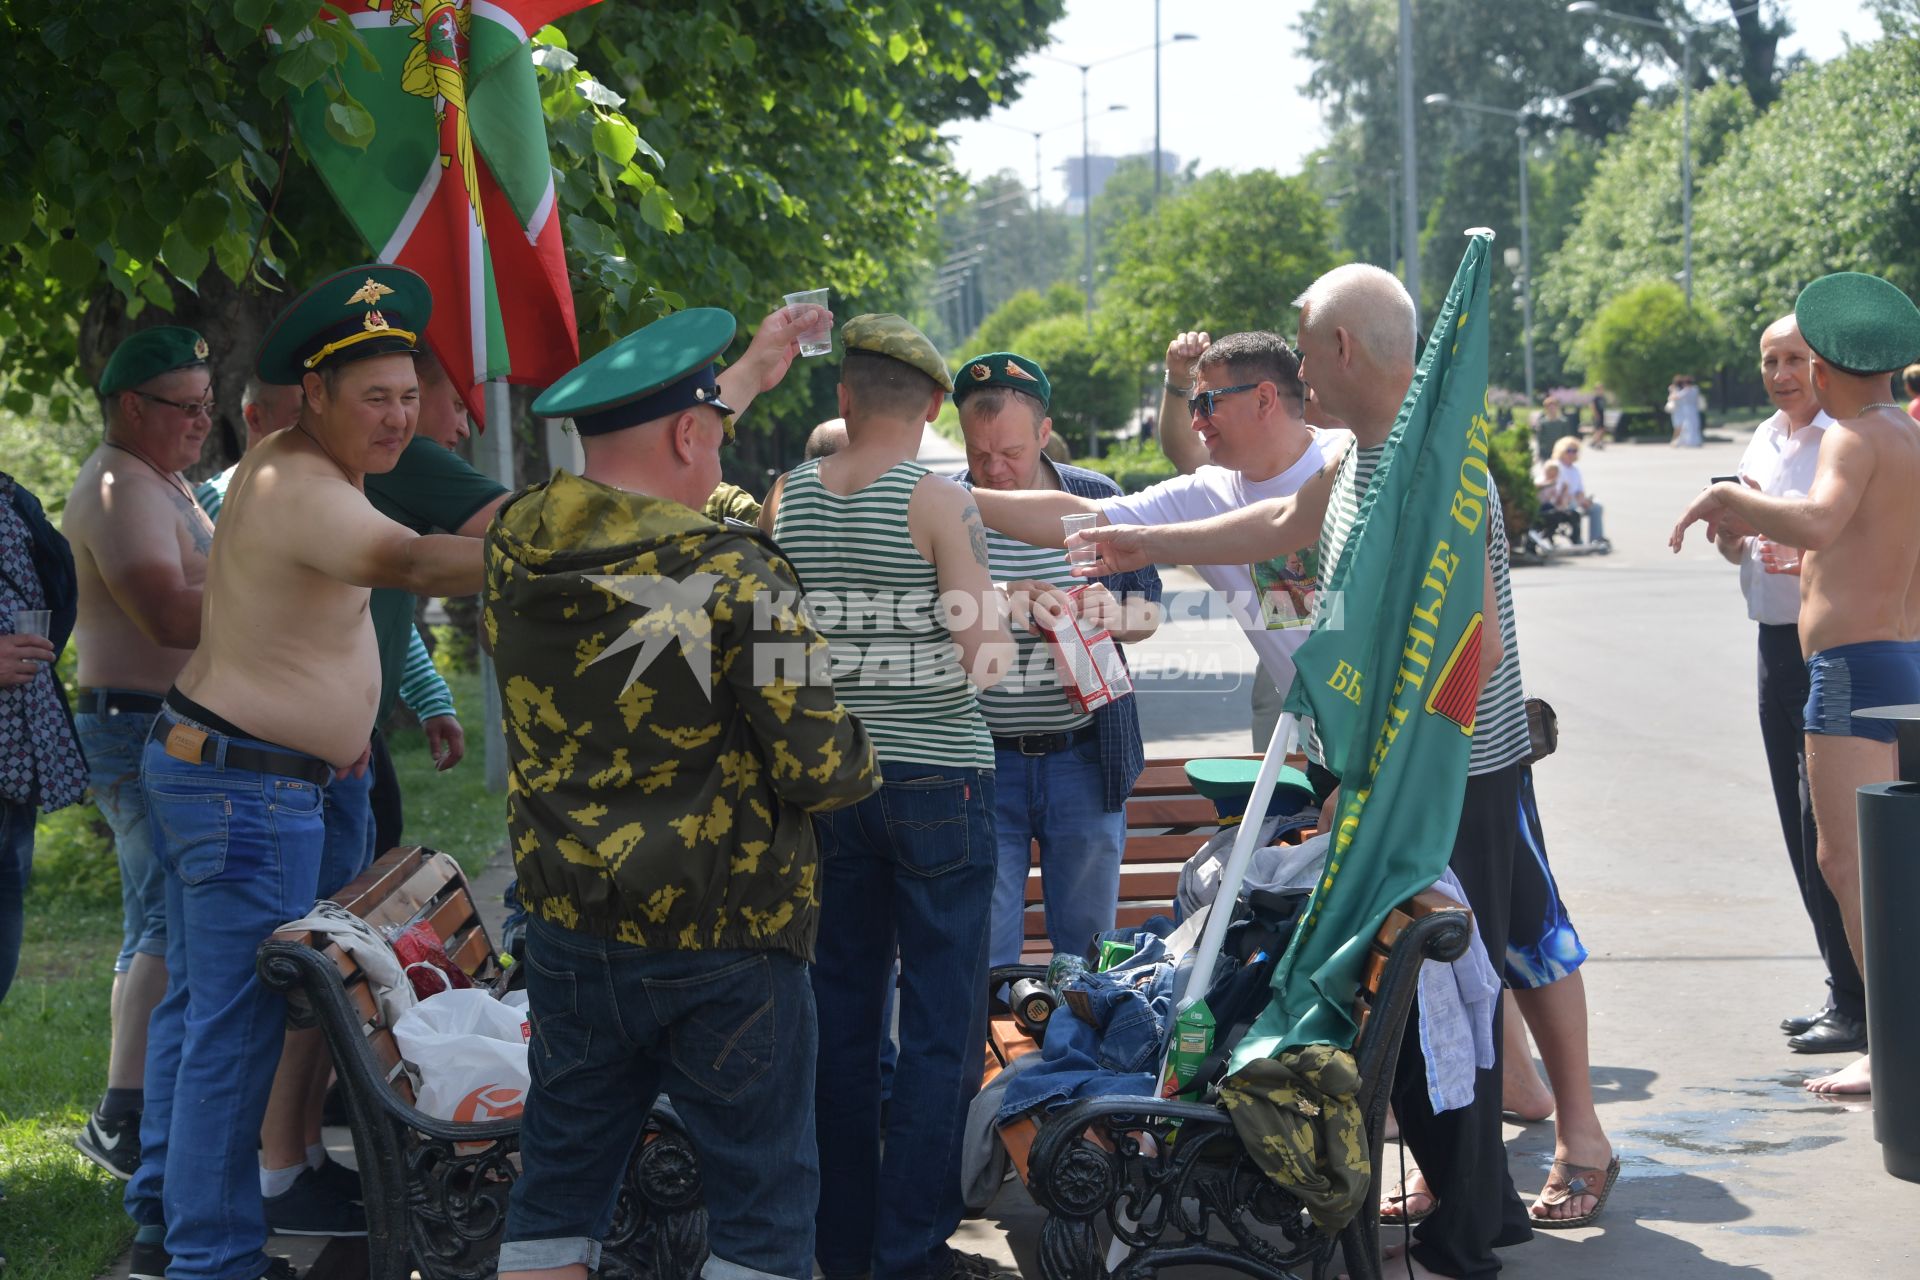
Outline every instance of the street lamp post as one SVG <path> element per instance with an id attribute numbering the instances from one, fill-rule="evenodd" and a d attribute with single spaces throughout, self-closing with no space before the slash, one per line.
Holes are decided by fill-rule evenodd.
<path id="1" fill-rule="evenodd" d="M 1530 405 L 1535 397 L 1535 378 L 1531 281 L 1528 143 L 1529 128 L 1527 112 L 1483 104 L 1458 101 L 1446 94 L 1430 94 L 1423 99 L 1427 106 L 1446 106 L 1503 117 L 1514 121 L 1518 145 L 1520 241 L 1523 326 L 1523 362 L 1525 395 Z M 1562 103 L 1617 84 L 1613 78 L 1604 76 L 1583 87 L 1552 100 Z"/>
<path id="2" fill-rule="evenodd" d="M 1419 230 L 1417 200 L 1416 145 L 1413 63 L 1413 17 L 1411 0 L 1400 0 L 1398 54 L 1399 88 L 1401 119 L 1405 248 L 1404 282 L 1413 304 L 1417 326 L 1420 313 L 1421 293 L 1419 261 Z"/>
<path id="3" fill-rule="evenodd" d="M 1683 236 L 1683 287 L 1687 305 L 1691 308 L 1693 293 L 1692 249 L 1692 192 L 1693 184 L 1691 160 L 1690 117 L 1692 61 L 1691 42 L 1693 35 L 1707 27 L 1747 15 L 1760 7 L 1759 0 L 1732 12 L 1723 18 L 1707 22 L 1667 22 L 1608 9 L 1594 0 L 1579 0 L 1567 5 L 1566 12 L 1573 15 L 1600 16 L 1666 31 L 1678 36 L 1681 44 L 1680 70 L 1681 75 L 1682 133 L 1680 166 L 1681 170 Z"/>

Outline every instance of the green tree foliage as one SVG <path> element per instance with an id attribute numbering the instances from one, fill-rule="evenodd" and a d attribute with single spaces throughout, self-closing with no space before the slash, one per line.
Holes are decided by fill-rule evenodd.
<path id="1" fill-rule="evenodd" d="M 1266 169 L 1240 174 L 1215 171 L 1196 180 L 1176 197 L 1164 200 L 1152 216 L 1133 219 L 1117 228 L 1108 250 L 1113 269 L 1102 290 L 1098 323 L 1101 345 L 1111 366 L 1132 373 L 1161 359 L 1168 339 L 1184 329 L 1203 329 L 1216 334 L 1253 329 L 1293 330 L 1293 299 L 1317 276 L 1334 265 L 1330 215 L 1305 178 L 1283 178 Z"/>
<path id="2" fill-rule="evenodd" d="M 974 333 L 954 349 L 952 356 L 956 361 L 981 352 L 1019 349 L 1016 344 L 1022 332 L 1042 320 L 1060 316 L 1081 317 L 1084 305 L 1083 296 L 1072 285 L 1062 282 L 1050 286 L 1044 294 L 1032 289 L 1023 290 L 1015 294 L 988 316 Z"/>
<path id="3" fill-rule="evenodd" d="M 801 6 L 779 0 L 666 0 L 593 6 L 543 33 L 539 64 L 585 352 L 656 315 L 677 298 L 732 307 L 749 326 L 791 288 L 823 286 L 884 302 L 894 272 L 919 258 L 924 210 L 946 175 L 938 126 L 955 117 L 983 114 L 1013 88 L 1012 63 L 1043 41 L 1064 0 L 862 0 Z M 338 135 L 366 141 L 369 121 L 334 85 L 333 68 L 366 55 L 349 28 L 324 22 L 318 0 L 175 0 L 161 20 L 131 21 L 126 6 L 0 0 L 0 212 L 0 404 L 66 417 L 128 321 L 150 306 L 200 328 L 222 353 L 215 380 L 230 443 L 236 437 L 238 382 L 254 339 L 283 296 L 321 271 L 364 256 L 287 130 L 281 99 L 299 86 L 334 86 Z M 815 379 L 768 404 L 795 407 Z M 271 26 L 291 52 L 277 58 L 263 34 Z"/>
<path id="4" fill-rule="evenodd" d="M 1698 301 L 1690 308 L 1680 287 L 1667 280 L 1650 280 L 1628 289 L 1603 306 L 1583 332 L 1574 355 L 1593 377 L 1612 390 L 1622 406 L 1643 406 L 1663 403 L 1667 384 L 1675 374 L 1703 375 L 1732 356 L 1726 324 L 1712 308 Z"/>
<path id="5" fill-rule="evenodd" d="M 1753 352 L 1763 327 L 1789 310 L 1803 285 L 1829 271 L 1856 270 L 1886 276 L 1911 294 L 1920 291 L 1920 45 L 1913 39 L 1887 39 L 1790 77 L 1776 106 L 1734 138 L 1700 188 L 1695 204 L 1697 297 L 1703 297 L 1728 318 L 1741 352 Z"/>
<path id="6" fill-rule="evenodd" d="M 928 247 L 937 270 L 922 286 L 929 336 L 944 347 L 966 346 L 965 335 L 990 314 L 1022 290 L 1043 290 L 1056 281 L 1078 273 L 1080 224 L 1058 209 L 1035 205 L 1029 176 L 1008 169 L 968 186 L 957 184 L 944 193 L 935 224 L 935 244 Z"/>
<path id="7" fill-rule="evenodd" d="M 1071 313 L 1039 319 L 1016 334 L 1006 346 L 1036 361 L 1046 372 L 1052 387 L 1051 415 L 1055 431 L 1062 435 L 1076 455 L 1099 453 L 1096 438 L 1110 435 L 1125 423 L 1133 410 L 1135 390 L 1131 373 L 1114 370 L 1102 358 L 1102 350 L 1088 334 L 1084 317 L 1077 309 Z"/>
<path id="8" fill-rule="evenodd" d="M 1681 124 L 1678 104 L 1636 110 L 1628 129 L 1608 142 L 1580 201 L 1576 222 L 1557 251 L 1547 255 L 1536 276 L 1536 324 L 1541 336 L 1571 356 L 1583 331 L 1604 305 L 1630 281 L 1673 278 L 1682 268 L 1681 193 L 1678 176 Z M 1755 118 L 1750 99 L 1735 87 L 1720 85 L 1694 97 L 1692 129 L 1697 197 L 1704 191 L 1732 138 Z M 1702 283 L 1703 251 L 1714 233 L 1707 228 L 1696 199 L 1696 283 Z M 1783 222 L 1777 234 L 1790 234 Z"/>

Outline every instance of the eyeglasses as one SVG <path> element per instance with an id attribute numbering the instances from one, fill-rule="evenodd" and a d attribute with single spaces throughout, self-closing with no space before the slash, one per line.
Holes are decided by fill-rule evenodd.
<path id="1" fill-rule="evenodd" d="M 197 416 L 204 416 L 210 419 L 216 410 L 217 402 L 213 399 L 196 402 L 182 402 L 143 392 L 135 392 L 143 399 L 173 408 L 190 418 Z"/>
<path id="2" fill-rule="evenodd" d="M 1215 412 L 1217 398 L 1256 389 L 1261 384 L 1255 383 L 1202 391 L 1190 397 L 1187 403 L 1191 416 L 1211 418 Z"/>

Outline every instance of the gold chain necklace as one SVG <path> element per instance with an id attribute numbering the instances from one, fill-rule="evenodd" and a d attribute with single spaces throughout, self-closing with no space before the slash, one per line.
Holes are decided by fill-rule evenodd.
<path id="1" fill-rule="evenodd" d="M 165 471 L 140 450 L 105 439 L 104 444 L 137 458 L 181 493 L 198 509 L 198 504 L 192 489 L 175 473 Z"/>

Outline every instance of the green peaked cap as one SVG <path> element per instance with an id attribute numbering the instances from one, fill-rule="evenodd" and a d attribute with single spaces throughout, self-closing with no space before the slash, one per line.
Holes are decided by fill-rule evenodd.
<path id="1" fill-rule="evenodd" d="M 955 381 L 954 400 L 959 405 L 971 392 L 991 387 L 1002 387 L 1022 392 L 1039 400 L 1044 410 L 1050 408 L 1051 383 L 1041 366 L 1029 358 L 1010 352 L 1001 351 L 976 356 L 962 363 Z"/>
<path id="2" fill-rule="evenodd" d="M 738 325 L 733 314 L 720 308 L 690 308 L 665 317 L 625 336 L 564 375 L 534 401 L 533 413 L 548 418 L 570 417 L 583 435 L 601 434 L 655 420 L 704 403 L 731 417 L 733 411 L 719 397 L 713 362 L 732 343 Z"/>
<path id="3" fill-rule="evenodd" d="M 256 361 L 256 373 L 263 382 L 275 385 L 298 385 L 307 372 L 317 372 L 377 355 L 415 352 L 420 346 L 433 308 L 432 292 L 424 279 L 412 270 L 388 264 L 363 264 L 326 276 L 282 310 L 263 339 Z"/>
<path id="4" fill-rule="evenodd" d="M 1198 794 L 1212 801 L 1222 818 L 1238 817 L 1244 813 L 1257 779 L 1261 761 L 1256 759 L 1230 758 L 1200 758 L 1190 760 L 1184 765 L 1187 778 Z M 1269 812 L 1293 813 L 1315 801 L 1315 792 L 1308 778 L 1296 768 L 1283 765 L 1280 770 Z"/>
<path id="5" fill-rule="evenodd" d="M 204 337 L 193 329 L 179 326 L 157 326 L 134 333 L 120 343 L 109 358 L 98 384 L 99 395 L 110 396 L 134 388 L 171 371 L 206 365 L 209 355 L 209 347 Z"/>
<path id="6" fill-rule="evenodd" d="M 1828 363 L 1848 374 L 1865 375 L 1898 370 L 1920 358 L 1920 310 L 1902 290 L 1883 278 L 1856 272 L 1840 272 L 1821 277 L 1805 287 L 1796 301 L 1795 316 L 1802 335 L 1810 347 Z"/>

